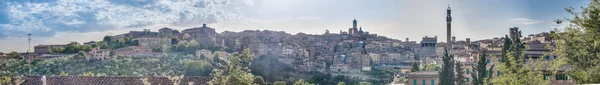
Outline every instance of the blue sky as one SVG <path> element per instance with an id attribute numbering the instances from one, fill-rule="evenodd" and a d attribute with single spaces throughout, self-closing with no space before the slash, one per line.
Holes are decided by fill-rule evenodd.
<path id="1" fill-rule="evenodd" d="M 453 21 L 452 26 L 452 33 L 459 40 L 466 38 L 477 40 L 504 36 L 510 27 L 520 27 L 525 35 L 549 31 L 556 27 L 564 27 L 564 25 L 556 25 L 551 22 L 556 19 L 573 16 L 564 11 L 564 7 L 573 7 L 577 8 L 587 5 L 588 0 L 181 0 L 104 0 L 82 1 L 58 0 L 10 0 L 0 2 L 0 52 L 7 52 L 14 51 L 23 52 L 27 50 L 27 33 L 32 33 L 32 46 L 43 44 L 63 44 L 73 41 L 83 42 L 99 40 L 106 35 L 114 35 L 133 30 L 151 29 L 155 31 L 163 27 L 168 27 L 180 30 L 201 25 L 202 23 L 206 23 L 220 32 L 227 30 L 231 31 L 254 30 L 269 30 L 284 31 L 294 34 L 300 32 L 312 34 L 320 34 L 327 30 L 334 32 L 346 30 L 352 26 L 352 19 L 357 18 L 359 26 L 363 27 L 363 30 L 392 38 L 399 39 L 409 38 L 414 41 L 419 41 L 422 36 L 439 36 L 438 41 L 445 42 L 445 13 L 448 6 L 452 8 Z"/>

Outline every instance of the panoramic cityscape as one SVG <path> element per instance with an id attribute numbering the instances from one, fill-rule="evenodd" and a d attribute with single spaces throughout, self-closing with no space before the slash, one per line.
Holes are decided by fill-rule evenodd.
<path id="1" fill-rule="evenodd" d="M 24 1 L 10 0 L 0 2 L 0 75 L 0 85 L 254 85 L 506 85 L 555 85 L 600 84 L 600 8 L 600 0 L 583 0 L 561 1 L 557 0 L 541 1 L 510 0 L 498 1 L 441 0 L 436 2 L 428 1 L 392 0 L 373 1 L 361 0 L 183 0 L 107 0 L 85 1 L 56 0 L 44 1 Z"/>

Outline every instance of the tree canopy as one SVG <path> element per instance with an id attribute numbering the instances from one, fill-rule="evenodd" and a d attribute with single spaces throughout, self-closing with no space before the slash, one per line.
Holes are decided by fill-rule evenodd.
<path id="1" fill-rule="evenodd" d="M 574 8 L 567 8 L 566 11 L 575 16 L 567 20 L 570 22 L 567 27 L 561 30 L 555 29 L 556 33 L 552 33 L 552 38 L 555 42 L 555 47 L 552 52 L 555 53 L 559 56 L 559 61 L 555 64 L 555 67 L 560 67 L 565 64 L 570 65 L 566 72 L 576 83 L 581 84 L 600 83 L 600 63 L 600 0 L 590 0 L 589 6 L 581 7 L 581 12 L 575 12 Z"/>

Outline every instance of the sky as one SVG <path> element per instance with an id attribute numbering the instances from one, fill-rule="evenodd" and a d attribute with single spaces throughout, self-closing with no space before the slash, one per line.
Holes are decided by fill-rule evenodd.
<path id="1" fill-rule="evenodd" d="M 403 41 L 408 38 L 412 41 L 420 41 L 423 36 L 438 36 L 438 42 L 446 42 L 446 10 L 449 6 L 452 10 L 452 35 L 461 41 L 468 37 L 472 40 L 488 39 L 505 35 L 510 27 L 519 27 L 525 35 L 551 31 L 555 28 L 562 28 L 566 26 L 553 24 L 553 20 L 573 17 L 563 9 L 570 7 L 578 8 L 587 5 L 588 0 L 2 0 L 0 4 L 0 51 L 5 53 L 13 51 L 26 52 L 28 47 L 32 50 L 34 45 L 49 44 L 64 44 L 74 41 L 79 42 L 98 41 L 107 35 L 115 35 L 125 33 L 129 31 L 140 31 L 144 29 L 149 29 L 156 31 L 161 28 L 167 27 L 179 30 L 201 26 L 204 22 L 210 27 L 215 28 L 217 32 L 230 31 L 257 30 L 266 30 L 283 31 L 293 34 L 300 33 L 321 34 L 328 30 L 336 34 L 341 30 L 345 31 L 352 26 L 352 20 L 356 19 L 364 31 L 395 39 L 399 39 Z M 29 46 L 27 39 L 27 33 L 31 33 L 31 46 Z"/>

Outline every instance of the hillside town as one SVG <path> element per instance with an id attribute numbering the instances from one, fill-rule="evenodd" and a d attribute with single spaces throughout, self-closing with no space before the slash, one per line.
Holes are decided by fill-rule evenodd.
<path id="1" fill-rule="evenodd" d="M 256 30 L 249 30 L 238 32 L 226 31 L 219 33 L 205 23 L 198 27 L 190 28 L 180 31 L 165 27 L 155 31 L 148 30 L 136 31 L 115 35 L 107 35 L 102 41 L 76 42 L 66 44 L 44 45 L 46 44 L 35 45 L 33 52 L 17 54 L 30 61 L 41 59 L 45 60 L 54 58 L 71 57 L 77 55 L 82 52 L 90 58 L 101 60 L 109 60 L 115 57 L 134 56 L 149 57 L 162 55 L 168 53 L 172 55 L 187 53 L 175 50 L 182 44 L 197 43 L 205 49 L 190 50 L 182 49 L 192 53 L 188 55 L 210 57 L 215 56 L 226 61 L 230 53 L 240 52 L 248 48 L 255 58 L 266 57 L 276 58 L 280 62 L 302 73 L 319 72 L 345 76 L 354 79 L 365 80 L 376 79 L 394 83 L 405 83 L 409 85 L 416 85 L 427 84 L 439 82 L 438 71 L 411 71 L 413 64 L 417 64 L 421 67 L 426 65 L 443 66 L 442 56 L 445 51 L 454 56 L 454 61 L 464 66 L 466 84 L 471 85 L 471 74 L 481 52 L 491 55 L 485 60 L 487 69 L 500 62 L 503 47 L 502 45 L 508 37 L 497 37 L 481 40 L 472 40 L 468 38 L 459 39 L 451 35 L 451 24 L 452 18 L 448 7 L 447 14 L 447 42 L 438 42 L 438 36 L 425 36 L 418 43 L 407 38 L 403 40 L 394 39 L 368 32 L 368 28 L 361 28 L 356 18 L 352 22 L 352 27 L 336 32 L 325 30 L 325 34 L 307 34 L 303 33 L 291 34 L 282 31 Z M 551 53 L 547 46 L 552 46 L 554 42 L 547 31 L 539 34 L 531 34 L 522 39 L 527 48 L 525 54 L 526 58 L 537 60 L 550 61 L 561 57 Z M 393 77 L 383 78 L 377 78 L 364 74 L 374 69 L 394 71 Z M 551 85 L 570 85 L 574 82 L 568 78 L 552 79 Z M 70 46 L 87 46 L 86 50 L 80 50 L 76 52 L 63 52 Z M 116 41 L 124 46 L 106 48 L 107 42 Z M 493 75 L 500 75 L 499 70 L 489 71 Z M 408 80 L 403 82 L 394 80 L 398 78 L 405 78 Z M 15 54 L 4 53 L 0 56 L 9 56 Z M 563 69 L 558 75 L 565 76 L 562 72 L 567 69 Z M 510 28 L 510 33 L 519 28 Z M 544 75 L 545 79 L 552 75 Z M 543 72 L 551 73 L 542 69 Z M 170 51 L 166 49 L 174 49 Z"/>
<path id="2" fill-rule="evenodd" d="M 347 27 L 337 27 L 345 30 L 336 30 L 322 29 L 324 33 L 314 34 L 300 32 L 295 34 L 284 31 L 259 30 L 230 31 L 209 22 L 196 25 L 198 27 L 181 28 L 163 27 L 150 29 L 130 30 L 122 33 L 103 35 L 102 40 L 84 41 L 56 44 L 43 44 L 31 45 L 31 33 L 27 34 L 29 43 L 20 43 L 28 46 L 27 52 L 18 52 L 0 53 L 0 85 L 142 85 L 302 85 L 495 85 L 568 85 L 598 83 L 600 53 L 600 30 L 597 25 L 600 21 L 600 1 L 592 0 L 591 7 L 583 9 L 582 15 L 566 9 L 576 17 L 568 19 L 569 25 L 563 30 L 556 29 L 525 35 L 520 27 L 507 27 L 500 32 L 505 34 L 477 40 L 467 36 L 460 37 L 455 34 L 451 6 L 444 7 L 446 27 L 444 34 L 423 36 L 419 39 L 401 38 L 379 35 L 357 18 L 347 20 Z M 564 24 L 562 19 L 556 19 L 553 24 Z M 225 29 L 222 33 L 215 31 Z"/>

